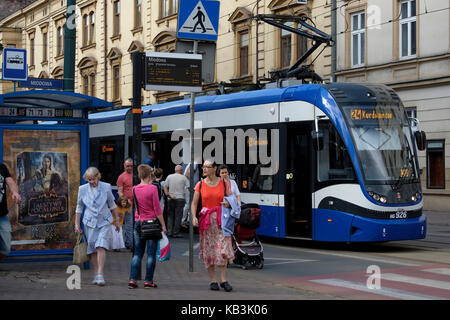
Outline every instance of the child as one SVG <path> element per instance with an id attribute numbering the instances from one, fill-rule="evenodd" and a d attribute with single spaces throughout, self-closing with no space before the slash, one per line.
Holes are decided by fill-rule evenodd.
<path id="1" fill-rule="evenodd" d="M 120 226 L 120 230 L 118 233 L 115 229 L 115 217 L 113 222 L 112 223 L 113 232 L 111 249 L 115 251 L 120 251 L 121 248 L 125 248 L 125 246 L 122 231 L 122 226 L 124 222 L 125 213 L 130 212 L 131 212 L 131 207 L 126 196 L 120 196 L 116 202 L 117 206 L 116 210 L 118 214 L 119 218 Z"/>

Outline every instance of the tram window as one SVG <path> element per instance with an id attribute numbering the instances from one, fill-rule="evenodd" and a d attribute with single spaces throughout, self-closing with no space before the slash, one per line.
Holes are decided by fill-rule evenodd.
<path id="1" fill-rule="evenodd" d="M 243 191 L 252 192 L 272 192 L 274 188 L 274 175 L 269 175 L 263 174 L 265 170 L 262 168 L 270 168 L 272 163 L 265 164 L 259 163 L 260 158 L 256 156 L 258 163 L 254 164 L 251 163 L 250 155 L 251 151 L 256 153 L 255 149 L 251 150 L 250 148 L 265 146 L 267 147 L 267 150 L 271 150 L 271 135 L 268 135 L 266 139 L 259 137 L 255 140 L 256 139 L 247 138 L 246 143 L 246 147 L 245 164 L 243 170 L 243 183 L 242 187 Z"/>
<path id="2" fill-rule="evenodd" d="M 243 172 L 242 191 L 247 192 L 268 191 L 273 191 L 274 177 L 271 175 L 261 175 L 261 169 L 264 165 L 259 164 L 257 165 L 245 165 Z M 271 165 L 267 165 L 268 168 Z"/>
<path id="3" fill-rule="evenodd" d="M 336 180 L 355 180 L 355 176 L 351 160 L 346 147 L 335 128 L 334 128 L 330 122 L 326 124 L 320 124 L 320 129 L 323 133 L 324 139 L 324 147 L 318 154 L 318 181 L 322 182 Z"/>

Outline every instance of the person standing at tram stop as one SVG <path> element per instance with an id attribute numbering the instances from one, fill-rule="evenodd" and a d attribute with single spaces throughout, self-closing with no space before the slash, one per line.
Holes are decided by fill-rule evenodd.
<path id="1" fill-rule="evenodd" d="M 18 204 L 20 203 L 21 197 L 18 192 L 18 187 L 16 183 L 12 178 L 6 166 L 2 163 L 0 163 L 0 261 L 6 258 L 6 256 L 10 253 L 11 247 L 11 227 L 8 215 L 7 197 L 6 188 L 7 185 L 12 194 L 12 199 Z"/>
<path id="2" fill-rule="evenodd" d="M 135 212 L 135 223 L 133 236 L 135 245 L 134 254 L 131 263 L 130 274 L 128 286 L 129 289 L 134 289 L 138 287 L 137 281 L 140 273 L 142 259 L 146 249 L 147 251 L 146 274 L 144 288 L 156 288 L 157 286 L 153 281 L 154 274 L 156 263 L 156 256 L 158 240 L 141 240 L 140 234 L 141 221 L 157 218 L 161 225 L 163 233 L 167 232 L 159 202 L 157 187 L 152 184 L 152 177 L 153 171 L 151 167 L 144 164 L 138 165 L 138 175 L 141 181 L 134 189 L 135 195 L 137 201 Z M 138 212 L 137 206 L 140 207 Z"/>
<path id="3" fill-rule="evenodd" d="M 240 192 L 236 182 L 233 180 L 229 178 L 229 169 L 227 165 L 223 164 L 221 165 L 220 165 L 218 169 L 219 171 L 219 176 L 226 181 L 230 181 L 231 189 L 232 194 L 235 196 L 238 202 L 239 206 L 241 206 L 241 201 Z"/>
<path id="4" fill-rule="evenodd" d="M 133 159 L 127 158 L 124 162 L 124 171 L 118 178 L 116 184 L 118 188 L 118 196 L 126 196 L 131 207 L 133 203 L 132 189 L 133 187 Z M 125 247 L 128 249 L 132 249 L 133 243 L 133 221 L 131 212 L 125 213 L 124 220 L 124 237 Z"/>
<path id="5" fill-rule="evenodd" d="M 112 193 L 111 185 L 107 183 L 100 181 L 101 175 L 98 169 L 94 167 L 89 167 L 84 174 L 83 177 L 88 183 L 79 187 L 75 221 L 75 232 L 82 234 L 83 232 L 80 225 L 81 216 L 84 207 L 85 209 L 83 220 L 84 228 L 88 245 L 87 249 L 87 253 L 90 257 L 93 267 L 95 273 L 95 277 L 92 283 L 100 286 L 104 286 L 105 282 L 103 274 L 106 257 L 106 250 L 109 250 L 112 238 L 111 232 L 114 232 L 110 226 L 113 221 L 113 214 L 116 222 L 115 232 L 120 232 L 120 226 L 119 217 L 116 211 L 115 199 Z"/>
<path id="6" fill-rule="evenodd" d="M 183 215 L 183 210 L 185 203 L 185 188 L 189 188 L 189 180 L 183 174 L 183 169 L 181 165 L 175 165 L 175 173 L 169 175 L 166 179 L 164 188 L 164 192 L 169 200 L 168 201 L 168 215 L 167 219 L 168 235 L 170 237 L 178 238 L 182 238 L 180 231 L 181 223 Z"/>
<path id="7" fill-rule="evenodd" d="M 231 240 L 231 236 L 225 237 L 220 225 L 221 213 L 221 206 L 229 207 L 228 202 L 224 202 L 224 196 L 231 196 L 230 182 L 217 176 L 217 165 L 212 160 L 206 160 L 202 167 L 205 178 L 196 185 L 190 212 L 194 213 L 193 218 L 193 225 L 199 227 L 200 239 L 199 257 L 204 263 L 205 267 L 208 271 L 210 278 L 210 289 L 215 291 L 219 290 L 215 270 L 216 266 L 220 271 L 220 285 L 224 290 L 228 292 L 232 290 L 231 285 L 227 282 L 226 275 L 227 264 L 233 262 L 234 258 L 234 254 Z M 201 196 L 202 209 L 197 220 L 195 214 Z"/>

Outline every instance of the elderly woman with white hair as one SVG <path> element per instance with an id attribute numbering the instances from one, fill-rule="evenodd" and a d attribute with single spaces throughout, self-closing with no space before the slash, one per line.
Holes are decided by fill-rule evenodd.
<path id="1" fill-rule="evenodd" d="M 88 244 L 87 253 L 90 257 L 93 267 L 95 273 L 95 277 L 92 283 L 101 286 L 105 285 L 105 281 L 103 275 L 104 266 L 106 258 L 106 250 L 110 250 L 111 234 L 112 230 L 110 226 L 113 221 L 112 213 L 116 218 L 116 232 L 120 232 L 120 227 L 119 218 L 115 210 L 116 206 L 115 201 L 110 184 L 100 181 L 101 175 L 98 169 L 94 167 L 89 167 L 84 174 L 83 177 L 88 183 L 79 187 L 76 211 L 75 228 L 75 232 L 82 234 L 83 232 L 80 225 L 81 215 L 85 207 L 83 219 L 84 229 Z"/>

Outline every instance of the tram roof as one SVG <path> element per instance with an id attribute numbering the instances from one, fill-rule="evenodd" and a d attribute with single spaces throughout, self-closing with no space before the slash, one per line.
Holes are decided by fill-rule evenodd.
<path id="1" fill-rule="evenodd" d="M 113 107 L 113 104 L 107 101 L 93 97 L 77 93 L 65 91 L 53 90 L 29 90 L 25 91 L 19 91 L 0 95 L 0 107 L 26 107 L 49 108 L 66 108 L 85 109 L 107 107 Z"/>
<path id="2" fill-rule="evenodd" d="M 240 107 L 249 105 L 250 100 L 256 105 L 293 100 L 302 100 L 314 103 L 321 85 L 309 84 L 295 86 L 242 92 L 221 95 L 201 96 L 195 97 L 195 112 L 197 112 Z M 190 98 L 186 99 L 152 105 L 142 106 L 143 118 L 165 116 L 190 113 Z M 98 123 L 124 120 L 126 115 L 130 108 L 89 114 L 89 118 L 93 124 Z"/>
<path id="3" fill-rule="evenodd" d="M 313 84 L 305 84 L 296 86 L 252 91 L 247 91 L 222 95 L 200 96 L 195 98 L 195 112 L 208 111 L 222 109 L 235 108 L 249 105 L 249 101 L 252 101 L 254 105 L 259 105 L 277 102 L 293 100 L 302 100 L 314 103 L 320 86 Z M 190 105 L 191 99 L 179 100 L 156 105 L 148 105 L 143 107 L 143 118 L 181 114 L 190 112 Z"/>

